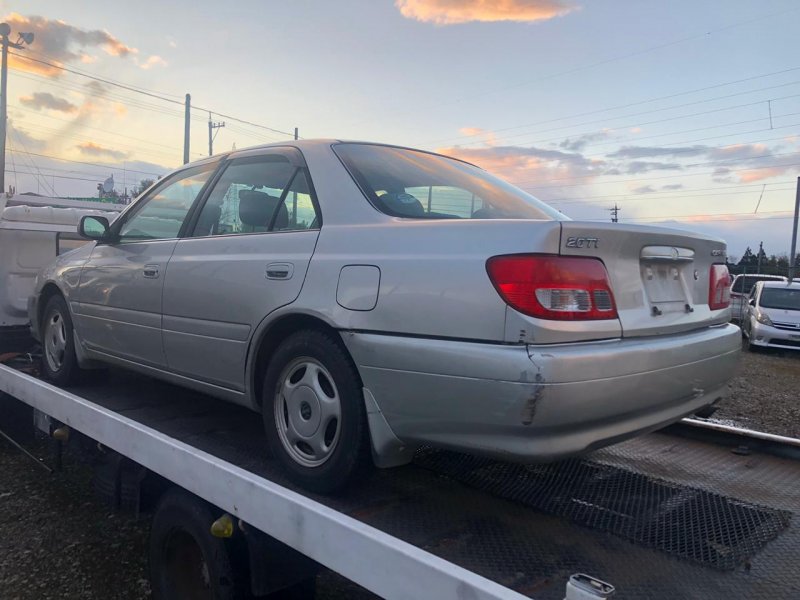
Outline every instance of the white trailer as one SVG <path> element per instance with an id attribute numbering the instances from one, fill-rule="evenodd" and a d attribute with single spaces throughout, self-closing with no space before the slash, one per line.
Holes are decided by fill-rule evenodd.
<path id="1" fill-rule="evenodd" d="M 56 256 L 85 244 L 86 240 L 80 238 L 76 231 L 80 218 L 85 215 L 100 215 L 113 219 L 124 206 L 115 204 L 31 196 L 0 196 L 0 347 L 9 344 L 11 339 L 15 344 L 28 334 L 27 298 L 32 294 L 36 275 L 41 268 L 54 260 Z"/>

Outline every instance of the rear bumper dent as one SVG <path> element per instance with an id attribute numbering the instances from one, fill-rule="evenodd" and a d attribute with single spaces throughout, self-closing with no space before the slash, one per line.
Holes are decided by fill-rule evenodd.
<path id="1" fill-rule="evenodd" d="M 577 454 L 665 426 L 722 398 L 740 353 L 739 328 L 728 324 L 677 335 L 548 346 L 514 346 L 349 333 L 342 334 L 367 387 L 394 434 L 407 445 L 427 444 L 525 461 L 546 461 Z"/>

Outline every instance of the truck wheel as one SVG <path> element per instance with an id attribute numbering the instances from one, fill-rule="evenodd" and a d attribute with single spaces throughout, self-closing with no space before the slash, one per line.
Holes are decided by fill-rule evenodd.
<path id="1" fill-rule="evenodd" d="M 165 493 L 158 505 L 154 516 L 150 535 L 149 552 L 150 577 L 153 597 L 158 600 L 231 600 L 237 597 L 234 573 L 225 540 L 211 536 L 210 528 L 214 518 L 209 506 L 200 499 L 181 489 L 175 488 Z"/>
<path id="2" fill-rule="evenodd" d="M 354 364 L 339 343 L 327 333 L 314 330 L 303 330 L 290 336 L 279 345 L 268 366 L 263 387 L 262 409 L 266 433 L 271 449 L 293 482 L 313 492 L 330 493 L 342 488 L 367 466 L 370 458 L 368 433 L 360 378 Z"/>
<path id="3" fill-rule="evenodd" d="M 42 362 L 42 372 L 45 378 L 58 385 L 65 386 L 77 381 L 80 371 L 78 366 L 74 343 L 73 325 L 70 313 L 65 300 L 61 295 L 55 295 L 50 298 L 45 307 L 41 328 L 43 357 Z"/>

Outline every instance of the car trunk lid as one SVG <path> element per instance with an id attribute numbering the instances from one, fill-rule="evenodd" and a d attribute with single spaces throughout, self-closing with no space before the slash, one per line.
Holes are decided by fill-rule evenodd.
<path id="1" fill-rule="evenodd" d="M 561 229 L 560 251 L 562 255 L 595 257 L 602 260 L 609 274 L 623 337 L 657 335 L 691 330 L 728 321 L 729 309 L 711 310 L 709 306 L 709 290 L 711 265 L 725 263 L 726 247 L 723 241 L 696 233 L 648 226 L 608 223 L 591 223 L 576 221 L 562 221 Z"/>

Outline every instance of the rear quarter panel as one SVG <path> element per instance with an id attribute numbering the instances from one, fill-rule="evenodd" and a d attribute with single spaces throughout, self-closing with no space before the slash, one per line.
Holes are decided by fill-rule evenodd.
<path id="1" fill-rule="evenodd" d="M 356 225 L 324 225 L 308 273 L 306 283 L 296 304 L 303 309 L 322 314 L 339 329 L 503 342 L 505 335 L 506 305 L 494 288 L 486 272 L 486 259 L 495 255 L 528 252 L 557 253 L 560 233 L 559 221 L 506 221 L 406 220 L 387 217 L 383 223 Z M 340 272 L 346 265 L 372 265 L 380 270 L 379 295 L 373 310 L 349 310 L 336 302 Z"/>

